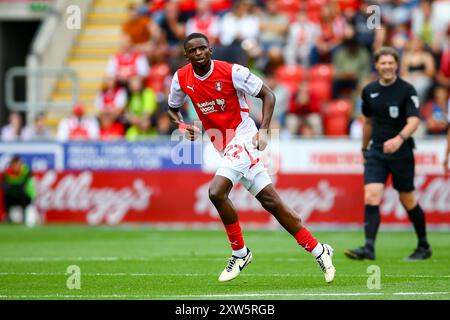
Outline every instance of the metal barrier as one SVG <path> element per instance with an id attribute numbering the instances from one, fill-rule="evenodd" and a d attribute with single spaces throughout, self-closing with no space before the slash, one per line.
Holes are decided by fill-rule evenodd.
<path id="1" fill-rule="evenodd" d="M 71 108 L 79 99 L 80 86 L 77 73 L 73 69 L 65 67 L 58 68 L 44 67 L 27 68 L 25 67 L 13 67 L 7 71 L 5 78 L 5 89 L 6 107 L 11 110 L 27 112 L 27 124 L 32 125 L 35 116 L 38 112 L 48 108 Z M 42 85 L 44 78 L 49 76 L 58 77 L 66 77 L 72 82 L 71 91 L 72 95 L 71 100 L 59 102 L 49 101 L 44 97 L 42 97 Z M 25 101 L 16 101 L 14 97 L 14 81 L 16 77 L 25 77 L 27 81 L 27 90 L 29 94 Z"/>
<path id="2" fill-rule="evenodd" d="M 77 75 L 74 70 L 64 67 L 72 47 L 81 29 L 67 27 L 67 15 L 70 14 L 69 7 L 75 5 L 79 8 L 81 15 L 80 19 L 85 19 L 93 0 L 53 0 L 46 14 L 32 43 L 30 53 L 27 57 L 26 62 L 26 68 L 22 67 L 15 67 L 8 71 L 5 80 L 5 89 L 6 107 L 11 110 L 26 112 L 27 118 L 27 125 L 33 126 L 34 119 L 37 112 L 54 108 L 64 108 L 71 107 L 74 102 L 78 101 L 80 88 Z M 50 102 L 52 93 L 54 92 L 58 77 L 67 76 L 72 82 L 72 95 L 71 100 L 60 102 Z M 26 77 L 26 102 L 14 101 L 14 79 L 17 77 Z"/>

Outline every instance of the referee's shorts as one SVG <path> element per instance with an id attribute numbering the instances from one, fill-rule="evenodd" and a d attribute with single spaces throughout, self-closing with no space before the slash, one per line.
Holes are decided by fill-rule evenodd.
<path id="1" fill-rule="evenodd" d="M 400 156 L 386 155 L 379 151 L 371 149 L 367 155 L 367 160 L 364 166 L 364 184 L 377 183 L 385 184 L 390 173 L 391 174 L 394 188 L 399 192 L 410 192 L 415 190 L 414 184 L 415 166 L 415 161 L 412 149 Z"/>

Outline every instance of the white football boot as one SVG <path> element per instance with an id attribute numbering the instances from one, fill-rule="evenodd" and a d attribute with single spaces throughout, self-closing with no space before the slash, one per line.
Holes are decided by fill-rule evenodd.
<path id="1" fill-rule="evenodd" d="M 248 251 L 246 256 L 241 258 L 232 255 L 227 264 L 225 268 L 221 274 L 218 279 L 220 282 L 224 282 L 232 280 L 238 276 L 245 266 L 246 267 L 252 260 L 252 255 L 251 251 L 247 249 Z"/>
<path id="2" fill-rule="evenodd" d="M 330 245 L 326 244 L 323 244 L 324 251 L 323 252 L 320 256 L 316 258 L 316 260 L 324 273 L 325 280 L 327 283 L 331 283 L 334 279 L 336 270 L 332 262 L 333 253 L 333 249 Z"/>

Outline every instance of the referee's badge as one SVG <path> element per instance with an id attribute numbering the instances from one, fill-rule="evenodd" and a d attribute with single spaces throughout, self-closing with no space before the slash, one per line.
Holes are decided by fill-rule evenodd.
<path id="1" fill-rule="evenodd" d="M 412 100 L 416 108 L 418 109 L 420 105 L 419 97 L 417 96 L 411 96 L 411 100 Z"/>
<path id="2" fill-rule="evenodd" d="M 399 107 L 397 106 L 389 106 L 389 114 L 391 117 L 392 118 L 397 118 L 399 115 Z"/>

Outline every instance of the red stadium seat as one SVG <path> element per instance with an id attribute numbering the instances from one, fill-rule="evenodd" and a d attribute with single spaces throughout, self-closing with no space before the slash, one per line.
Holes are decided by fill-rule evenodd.
<path id="1" fill-rule="evenodd" d="M 318 64 L 311 67 L 308 72 L 309 79 L 312 81 L 320 80 L 321 81 L 327 81 L 331 83 L 333 78 L 333 68 L 331 64 Z"/>
<path id="2" fill-rule="evenodd" d="M 296 92 L 298 88 L 299 83 L 304 79 L 305 73 L 303 67 L 296 65 L 283 65 L 278 67 L 275 73 L 276 80 L 284 84 L 289 88 L 291 92 Z"/>
<path id="3" fill-rule="evenodd" d="M 323 117 L 324 125 L 324 131 L 325 135 L 330 136 L 344 136 L 348 135 L 348 131 L 350 120 L 350 115 L 352 108 L 352 104 L 347 100 L 340 99 L 330 102 L 325 110 Z"/>
<path id="4" fill-rule="evenodd" d="M 331 82 L 318 79 L 318 80 L 314 79 L 310 79 L 309 83 L 309 87 L 311 94 L 315 96 L 321 103 L 326 102 L 330 100 L 332 96 L 332 84 Z"/>
<path id="5" fill-rule="evenodd" d="M 170 67 L 166 64 L 157 64 L 151 66 L 150 73 L 146 81 L 146 86 L 151 88 L 156 92 L 158 93 L 163 91 L 164 89 L 165 79 L 169 76 L 170 72 Z"/>

